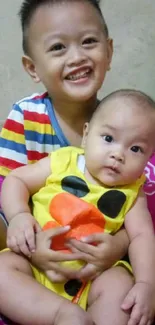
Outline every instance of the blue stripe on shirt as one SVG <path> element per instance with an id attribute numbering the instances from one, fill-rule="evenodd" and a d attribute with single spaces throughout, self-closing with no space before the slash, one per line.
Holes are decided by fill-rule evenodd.
<path id="1" fill-rule="evenodd" d="M 8 140 L 9 139 L 5 139 L 1 137 L 0 138 L 0 147 L 7 149 L 14 150 L 20 153 L 27 155 L 25 144 L 20 144 L 16 142 Z"/>
<path id="2" fill-rule="evenodd" d="M 61 145 L 59 140 L 57 136 L 56 135 L 44 134 L 39 133 L 35 131 L 25 130 L 25 137 L 27 141 L 32 141 L 37 142 L 41 144 L 57 145 Z"/>

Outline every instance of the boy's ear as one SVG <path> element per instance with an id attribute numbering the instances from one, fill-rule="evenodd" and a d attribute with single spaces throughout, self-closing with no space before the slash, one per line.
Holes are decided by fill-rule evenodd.
<path id="1" fill-rule="evenodd" d="M 108 65 L 107 70 L 109 71 L 111 68 L 111 64 L 113 53 L 113 39 L 109 38 L 108 37 L 107 44 L 107 51 L 108 51 L 107 55 L 108 61 Z"/>
<path id="2" fill-rule="evenodd" d="M 87 136 L 89 131 L 89 123 L 88 122 L 84 124 L 83 135 L 81 147 L 84 148 L 85 148 Z"/>
<path id="3" fill-rule="evenodd" d="M 28 73 L 35 83 L 39 83 L 40 81 L 39 75 L 38 77 L 35 66 L 35 64 L 34 64 L 32 59 L 29 56 L 25 55 L 22 58 L 22 63 L 24 67 L 24 68 L 26 71 Z"/>

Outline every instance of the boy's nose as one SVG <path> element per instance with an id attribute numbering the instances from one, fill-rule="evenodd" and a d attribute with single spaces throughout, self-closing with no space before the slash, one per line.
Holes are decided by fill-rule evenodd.
<path id="1" fill-rule="evenodd" d="M 122 163 L 124 163 L 125 158 L 123 153 L 120 151 L 114 151 L 116 152 L 112 152 L 110 156 L 110 158 Z"/>
<path id="2" fill-rule="evenodd" d="M 74 49 L 70 50 L 70 51 L 67 63 L 69 67 L 70 65 L 70 67 L 73 66 L 78 66 L 86 63 L 87 61 L 87 57 L 84 53 L 83 50 L 76 47 Z"/>

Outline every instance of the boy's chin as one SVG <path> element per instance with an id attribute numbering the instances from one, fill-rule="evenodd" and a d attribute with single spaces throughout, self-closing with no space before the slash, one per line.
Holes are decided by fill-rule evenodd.
<path id="1" fill-rule="evenodd" d="M 75 102 L 83 103 L 83 104 L 89 101 L 93 98 L 94 98 L 95 95 L 93 94 L 92 96 L 92 93 L 80 93 L 82 94 L 78 93 L 76 93 L 72 94 L 70 97 L 69 95 L 70 99 L 71 100 Z"/>
<path id="2" fill-rule="evenodd" d="M 84 87 L 77 87 L 77 89 L 74 85 L 74 87 L 70 87 L 73 89 L 65 89 L 67 90 L 66 93 L 66 97 L 67 97 L 71 100 L 77 102 L 86 102 L 97 96 L 97 90 L 91 87 L 88 87 L 87 89 Z"/>

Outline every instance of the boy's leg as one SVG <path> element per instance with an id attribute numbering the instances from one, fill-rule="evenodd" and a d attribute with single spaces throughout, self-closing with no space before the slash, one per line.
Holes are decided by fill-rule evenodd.
<path id="1" fill-rule="evenodd" d="M 0 212 L 0 250 L 4 249 L 5 247 L 6 249 L 6 239 L 7 227 L 6 222 L 5 222 L 2 214 Z"/>
<path id="2" fill-rule="evenodd" d="M 121 308 L 121 303 L 122 305 L 123 300 L 133 285 L 133 280 L 131 276 L 125 268 L 121 267 L 113 267 L 105 272 L 93 282 L 89 293 L 88 302 L 88 311 L 92 317 L 93 320 L 96 325 L 101 325 L 105 324 L 112 325 L 127 325 L 129 318 L 129 314 L 124 312 Z"/>
<path id="3" fill-rule="evenodd" d="M 91 317 L 78 306 L 59 296 L 47 289 L 36 281 L 33 277 L 29 262 L 24 258 L 11 252 L 4 252 L 0 254 L 0 308 L 1 312 L 14 321 L 24 325 L 63 325 L 92 325 Z"/>

